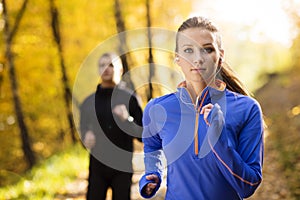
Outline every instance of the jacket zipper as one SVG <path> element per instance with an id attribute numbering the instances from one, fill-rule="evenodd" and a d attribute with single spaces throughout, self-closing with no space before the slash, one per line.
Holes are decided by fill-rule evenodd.
<path id="1" fill-rule="evenodd" d="M 195 122 L 194 135 L 194 152 L 197 157 L 199 153 L 199 142 L 198 135 L 199 119 L 200 109 L 202 108 L 203 104 L 208 92 L 208 89 L 203 96 L 203 97 L 199 106 L 198 107 L 199 96 L 197 97 L 196 102 L 195 110 L 196 110 Z"/>

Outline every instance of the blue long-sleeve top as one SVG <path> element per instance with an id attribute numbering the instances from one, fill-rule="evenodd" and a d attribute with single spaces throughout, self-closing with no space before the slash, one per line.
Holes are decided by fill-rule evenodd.
<path id="1" fill-rule="evenodd" d="M 217 89 L 209 87 L 205 88 L 197 102 L 193 103 L 191 96 L 185 87 L 179 87 L 177 92 L 153 99 L 147 105 L 144 111 L 143 122 L 144 127 L 143 132 L 145 174 L 140 181 L 140 194 L 145 198 L 151 198 L 159 188 L 163 176 L 164 166 L 162 163 L 162 156 L 165 156 L 167 163 L 167 189 L 165 199 L 170 200 L 184 199 L 193 200 L 233 200 L 246 198 L 252 195 L 259 185 L 262 179 L 263 147 L 263 133 L 264 129 L 261 108 L 257 101 L 250 97 L 246 96 L 227 90 L 225 87 Z M 211 121 L 211 125 L 207 125 L 203 118 L 203 114 L 198 113 L 202 107 L 210 103 L 218 106 L 221 112 Z M 151 196 L 144 193 L 143 189 L 150 181 L 145 178 L 150 174 L 156 174 L 159 178 L 159 182 Z"/>

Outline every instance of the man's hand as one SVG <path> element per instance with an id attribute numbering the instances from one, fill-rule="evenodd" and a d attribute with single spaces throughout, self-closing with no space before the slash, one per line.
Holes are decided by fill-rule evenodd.
<path id="1" fill-rule="evenodd" d="M 118 104 L 120 105 L 116 105 L 113 109 L 114 110 L 112 110 L 114 114 L 115 114 L 119 117 L 121 121 L 126 121 L 128 119 L 129 115 L 129 114 L 125 105 L 123 104 Z"/>
<path id="2" fill-rule="evenodd" d="M 90 130 L 86 132 L 84 139 L 84 141 L 83 141 L 86 148 L 90 149 L 94 147 L 96 142 L 96 139 L 94 134 L 93 131 Z"/>

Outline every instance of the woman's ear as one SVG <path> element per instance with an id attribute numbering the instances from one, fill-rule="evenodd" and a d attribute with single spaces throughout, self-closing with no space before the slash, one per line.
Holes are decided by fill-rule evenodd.
<path id="1" fill-rule="evenodd" d="M 180 59 L 178 54 L 177 53 L 175 54 L 174 63 L 178 63 L 178 62 Z"/>
<path id="2" fill-rule="evenodd" d="M 223 62 L 224 58 L 224 50 L 222 49 L 220 49 L 220 58 Z"/>
<path id="3" fill-rule="evenodd" d="M 224 50 L 223 49 L 219 49 L 220 51 L 219 64 L 219 65 L 223 65 L 222 64 L 224 60 Z"/>

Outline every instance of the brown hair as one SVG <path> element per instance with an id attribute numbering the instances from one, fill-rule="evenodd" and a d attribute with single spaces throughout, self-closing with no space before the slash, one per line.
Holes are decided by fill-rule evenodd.
<path id="1" fill-rule="evenodd" d="M 215 34 L 216 34 L 217 40 L 217 44 L 220 50 L 222 47 L 221 36 L 220 36 L 218 28 L 208 19 L 203 17 L 192 17 L 183 22 L 182 24 L 178 29 L 176 37 L 176 46 L 175 50 L 177 53 L 178 49 L 178 41 L 179 33 L 187 29 L 192 28 L 201 28 L 209 31 Z M 217 74 L 226 84 L 227 89 L 244 95 L 250 96 L 250 93 L 237 76 L 229 65 L 223 62 L 222 63 L 220 67 L 220 72 Z"/>

